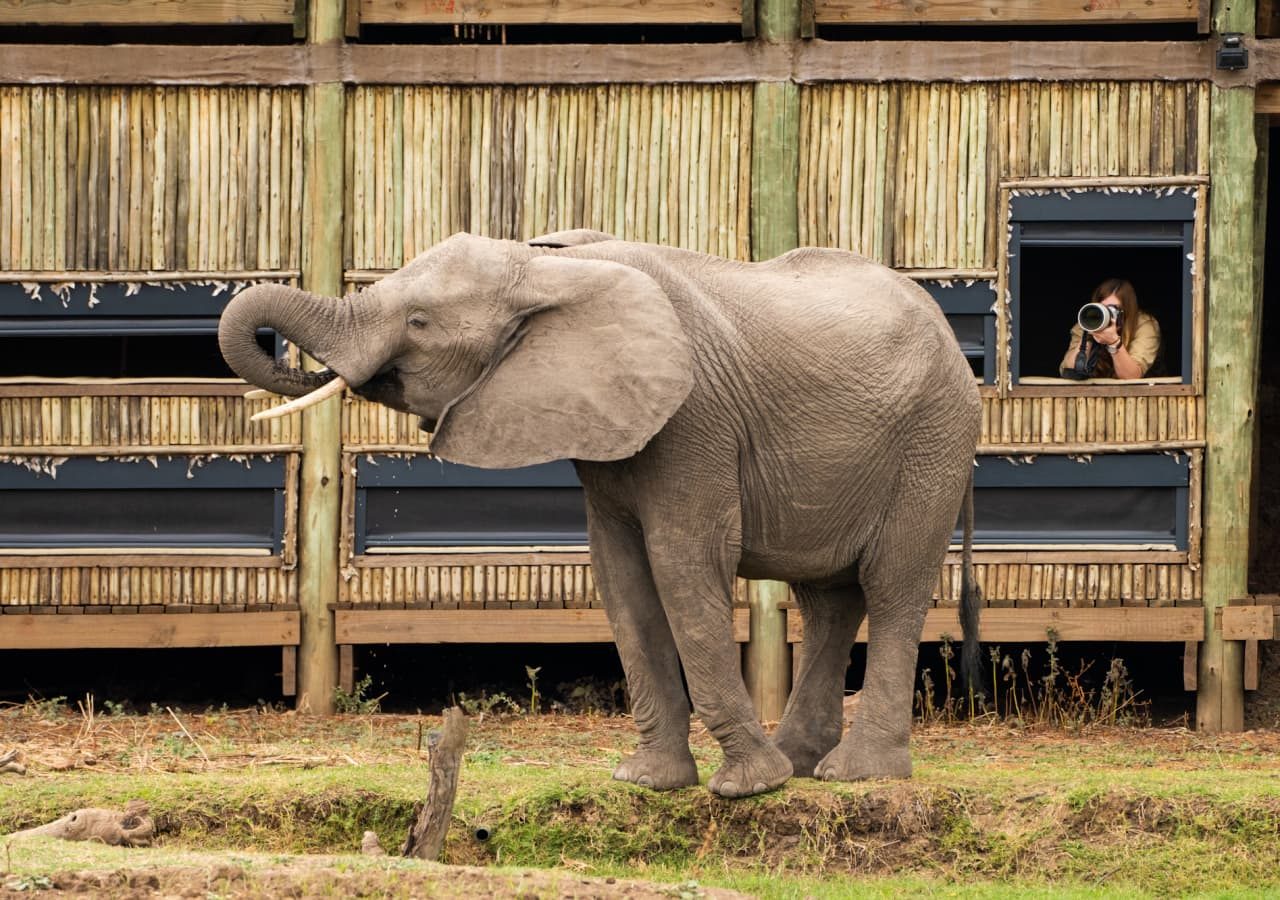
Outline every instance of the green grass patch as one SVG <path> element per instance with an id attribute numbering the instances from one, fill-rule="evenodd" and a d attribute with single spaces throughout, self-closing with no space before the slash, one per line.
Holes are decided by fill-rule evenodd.
<path id="1" fill-rule="evenodd" d="M 581 877 L 645 878 L 679 891 L 691 881 L 773 898 L 870 896 L 1261 896 L 1280 889 L 1280 735 L 1207 738 L 1181 731 L 1097 730 L 1082 733 L 973 727 L 921 729 L 914 740 L 915 776 L 911 781 L 833 785 L 797 778 L 780 791 L 740 801 L 720 801 L 701 787 L 660 794 L 610 780 L 612 768 L 636 741 L 626 720 L 547 717 L 487 720 L 472 725 L 445 860 L 512 871 L 526 866 Z M 317 719 L 231 714 L 183 717 L 197 753 L 175 751 L 180 729 L 165 717 L 111 717 L 98 730 L 43 714 L 0 721 L 26 751 L 29 776 L 5 776 L 0 794 L 0 833 L 41 824 L 80 807 L 148 801 L 158 829 L 155 848 L 128 850 L 27 840 L 9 845 L 4 877 L 37 879 L 82 869 L 109 871 L 128 866 L 240 866 L 249 871 L 315 867 L 320 853 L 327 871 L 383 874 L 417 863 L 353 856 L 365 831 L 375 831 L 388 851 L 397 852 L 429 778 L 421 735 L 435 720 L 374 716 Z M 714 770 L 719 754 L 705 734 L 694 732 L 694 750 L 704 779 Z M 474 838 L 481 825 L 490 839 Z"/>

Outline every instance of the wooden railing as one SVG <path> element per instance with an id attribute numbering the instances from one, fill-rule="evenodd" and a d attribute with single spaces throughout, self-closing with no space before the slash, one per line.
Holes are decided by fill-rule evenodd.
<path id="1" fill-rule="evenodd" d="M 1041 25 L 1196 22 L 1204 19 L 1207 31 L 1207 3 L 1200 0 L 1055 0 L 1004 0 L 994 3 L 983 0 L 842 0 L 813 0 L 814 19 L 821 24 L 897 25 L 914 24 Z"/>
<path id="2" fill-rule="evenodd" d="M 305 0 L 75 0 L 5 0 L 0 6 L 0 25 L 80 26 L 85 25 L 128 26 L 215 25 L 298 25 L 305 10 Z"/>

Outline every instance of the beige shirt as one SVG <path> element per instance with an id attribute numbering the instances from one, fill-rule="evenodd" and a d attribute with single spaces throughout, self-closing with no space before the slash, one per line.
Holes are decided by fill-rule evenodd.
<path id="1" fill-rule="evenodd" d="M 1139 312 L 1138 321 L 1132 340 L 1125 347 L 1131 357 L 1139 366 L 1143 375 L 1147 374 L 1160 351 L 1161 339 L 1159 324 L 1154 317 L 1144 312 Z M 1069 346 L 1060 365 L 1060 373 L 1071 372 L 1084 334 L 1078 323 L 1071 329 Z"/>

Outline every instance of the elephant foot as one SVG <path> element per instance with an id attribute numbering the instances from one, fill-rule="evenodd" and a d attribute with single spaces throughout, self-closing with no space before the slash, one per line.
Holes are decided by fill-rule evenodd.
<path id="1" fill-rule="evenodd" d="M 774 744 L 791 762 L 794 775 L 798 777 L 813 777 L 818 763 L 840 743 L 840 729 L 824 729 L 814 732 L 789 727 L 785 722 L 773 737 Z"/>
<path id="2" fill-rule="evenodd" d="M 681 750 L 665 751 L 654 749 L 641 749 L 621 762 L 612 775 L 614 779 L 633 783 L 640 786 L 656 790 L 671 790 L 698 784 L 698 774 L 695 762 L 686 746 Z"/>
<path id="3" fill-rule="evenodd" d="M 828 781 L 852 781 L 874 779 L 903 779 L 911 777 L 912 769 L 908 739 L 872 743 L 852 732 L 849 736 L 819 762 L 815 768 L 815 777 Z"/>
<path id="4" fill-rule="evenodd" d="M 766 743 L 754 754 L 742 759 L 728 759 L 708 782 L 708 789 L 719 796 L 732 799 L 763 793 L 777 788 L 787 781 L 793 773 L 793 767 L 786 755 L 771 743 Z"/>

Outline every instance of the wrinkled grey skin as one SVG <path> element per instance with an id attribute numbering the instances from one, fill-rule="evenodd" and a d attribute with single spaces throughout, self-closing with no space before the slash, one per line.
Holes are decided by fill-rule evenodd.
<path id="1" fill-rule="evenodd" d="M 974 379 L 939 308 L 921 288 L 887 268 L 847 252 L 806 248 L 764 263 L 742 264 L 687 251 L 613 240 L 593 232 L 568 232 L 528 245 L 457 234 L 358 295 L 335 302 L 276 286 L 251 287 L 228 306 L 219 333 L 225 357 L 235 370 L 256 385 L 291 395 L 310 389 L 325 378 L 280 370 L 251 340 L 256 327 L 271 325 L 326 364 L 364 396 L 423 417 L 435 454 L 459 463 L 500 468 L 573 458 L 585 490 L 593 564 L 628 680 L 641 745 L 614 777 L 661 790 L 697 783 L 688 743 L 690 709 L 679 675 L 683 665 L 695 711 L 721 744 L 725 759 L 708 788 L 729 798 L 775 789 L 794 773 L 836 780 L 908 776 L 913 670 L 929 598 L 970 482 L 981 409 Z M 734 576 L 790 582 L 799 600 L 807 637 L 795 686 L 775 737 L 767 738 L 752 712 L 730 626 Z M 842 688 L 854 636 L 865 614 L 870 626 L 866 679 L 849 732 L 842 740 Z"/>

